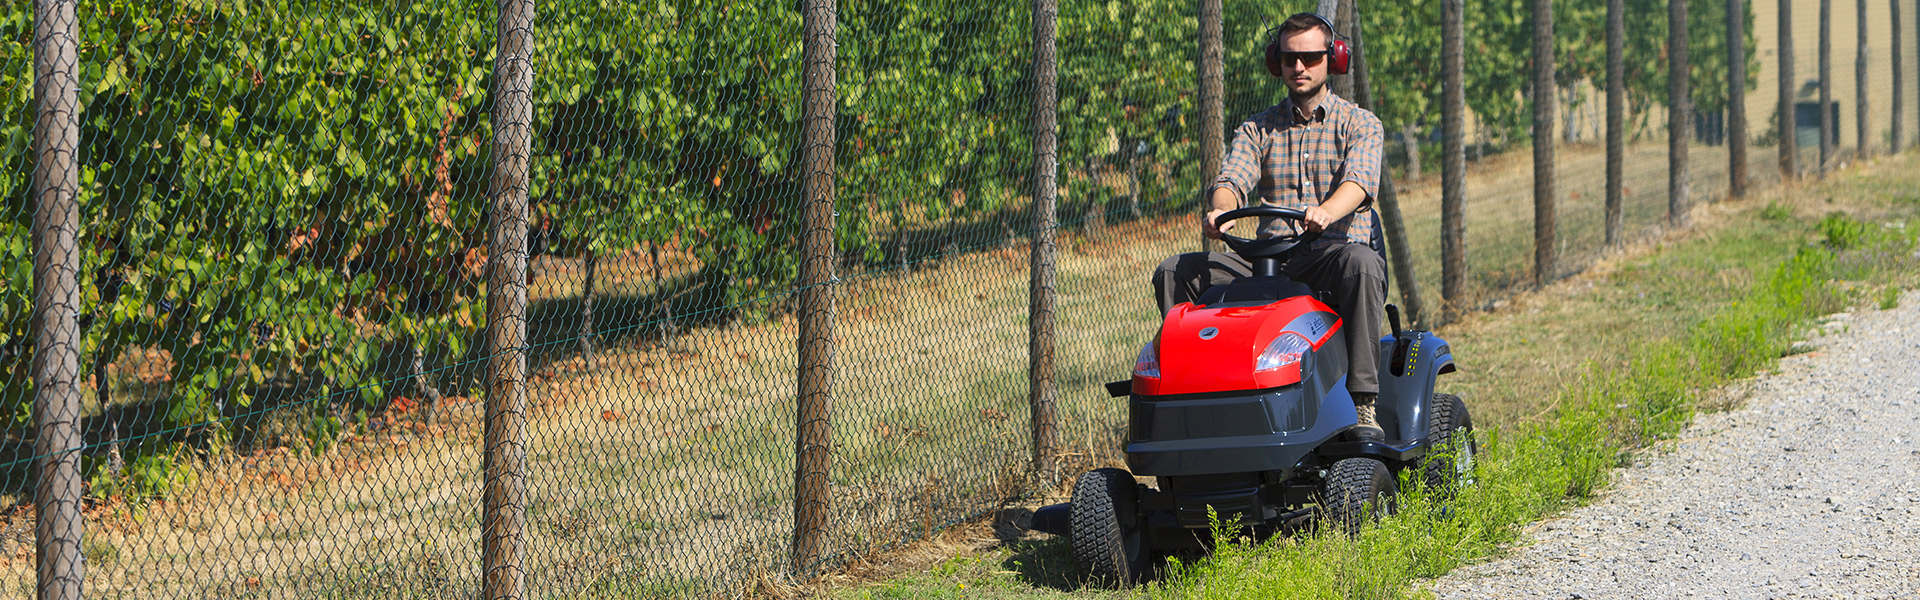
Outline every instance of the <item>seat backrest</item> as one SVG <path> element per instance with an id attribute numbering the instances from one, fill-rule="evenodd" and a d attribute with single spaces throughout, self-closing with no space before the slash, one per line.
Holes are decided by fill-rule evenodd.
<path id="1" fill-rule="evenodd" d="M 1391 289 L 1390 281 L 1392 268 L 1385 243 L 1381 216 L 1376 205 L 1372 230 L 1371 247 L 1379 253 L 1385 266 L 1382 271 L 1383 288 Z"/>
<path id="2" fill-rule="evenodd" d="M 1258 306 L 1294 297 L 1312 295 L 1313 291 L 1305 284 L 1283 277 L 1247 277 L 1228 284 L 1212 286 L 1200 297 L 1196 304 L 1209 308 L 1233 306 Z"/>

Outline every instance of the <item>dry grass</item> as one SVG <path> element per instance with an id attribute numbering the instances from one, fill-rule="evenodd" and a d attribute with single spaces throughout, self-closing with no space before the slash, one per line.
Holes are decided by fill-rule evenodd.
<path id="1" fill-rule="evenodd" d="M 1455 305 L 1467 311 L 1483 309 L 1518 290 L 1532 287 L 1534 219 L 1532 164 L 1530 153 L 1521 150 L 1490 158 L 1485 165 L 1470 165 L 1467 179 L 1466 240 L 1468 287 L 1465 297 L 1455 300 Z M 1556 188 L 1558 270 L 1552 280 L 1584 270 L 1604 255 L 1605 157 L 1603 145 L 1582 144 L 1557 149 Z M 1667 219 L 1667 153 L 1664 145 L 1652 140 L 1628 147 L 1623 171 L 1622 242 L 1657 238 Z M 1401 201 L 1421 289 L 1431 312 L 1441 308 L 1440 178 L 1433 174 L 1419 183 L 1400 185 Z M 1728 162 L 1725 147 L 1695 145 L 1689 150 L 1694 205 L 1702 205 L 1725 194 Z M 1756 190 L 1779 181 L 1772 147 L 1752 147 L 1749 152 L 1749 172 Z M 1397 287 L 1391 297 L 1400 298 Z"/>
<path id="2" fill-rule="evenodd" d="M 537 409 L 528 429 L 528 580 L 541 595 L 621 597 L 765 587 L 785 566 L 790 527 L 795 324 L 782 318 L 752 325 L 692 330 L 665 344 L 634 338 L 603 349 L 592 373 L 577 359 L 555 361 L 534 374 L 530 392 Z M 235 595 L 241 597 L 469 597 L 478 589 L 480 476 L 477 404 L 449 410 L 444 433 L 432 435 L 394 429 L 318 458 L 283 455 L 214 459 L 187 492 L 132 515 L 102 516 L 90 531 L 90 592 L 99 597 Z M 839 339 L 835 418 L 834 530 L 829 548 L 844 558 L 926 536 L 1035 489 L 1026 476 L 1027 251 L 1018 245 L 848 279 L 838 290 Z M 1160 258 L 1198 245 L 1190 218 L 1120 223 L 1097 233 L 1063 232 L 1057 287 L 1060 408 L 1071 468 L 1114 462 L 1124 407 L 1097 384 L 1121 378 L 1156 323 L 1147 275 Z M 1514 399 L 1474 405 L 1492 422 L 1529 418 L 1544 408 L 1526 402 L 1531 386 L 1555 386 L 1579 363 L 1541 350 L 1569 340 L 1514 341 L 1521 325 L 1482 325 L 1472 318 L 1448 330 L 1466 368 L 1460 380 L 1474 397 Z M 1530 254 L 1530 164 L 1512 154 L 1474 167 L 1469 232 L 1482 298 L 1495 298 Z M 1605 275 L 1605 262 L 1582 276 L 1501 308 L 1550 319 L 1592 308 L 1576 300 L 1581 279 Z M 1437 179 L 1403 189 L 1407 216 L 1415 240 L 1437 240 Z M 632 289 L 652 273 L 644 255 L 602 258 L 600 272 Z M 545 260 L 547 296 L 562 297 L 577 286 L 578 265 Z M 0 563 L 0 589 L 15 590 L 32 579 L 30 559 Z M 1570 245 L 1598 227 L 1571 201 L 1562 220 Z M 1664 175 L 1639 171 L 1633 197 L 1664 194 Z M 1582 172 L 1599 153 L 1580 147 L 1564 151 L 1568 173 Z M 1416 244 L 1424 279 L 1437 279 L 1431 251 Z M 1588 183 L 1574 177 L 1561 186 L 1596 204 Z M 1659 213 L 1641 201 L 1637 221 L 1646 232 Z M 1490 376 L 1520 367 L 1538 375 L 1514 380 Z M 1637 162 L 1660 156 L 1659 149 L 1637 148 Z"/>
<path id="3" fill-rule="evenodd" d="M 557 594 L 633 594 L 629 580 L 654 581 L 655 590 L 700 590 L 712 585 L 752 586 L 760 573 L 783 573 L 790 519 L 794 323 L 785 319 L 750 327 L 693 331 L 666 344 L 634 344 L 605 349 L 592 374 L 578 361 L 562 361 L 535 375 L 529 391 L 538 408 L 528 430 L 529 564 L 534 589 Z M 480 486 L 477 405 L 448 410 L 445 435 L 385 434 L 316 459 L 285 454 L 210 460 L 190 490 L 133 514 L 101 515 L 88 538 L 109 557 L 91 564 L 90 592 L 99 597 L 238 595 L 244 597 L 356 597 L 372 589 L 397 597 L 468 597 L 478 586 L 477 513 Z M 1004 249 L 948 259 L 935 268 L 853 280 L 841 289 L 835 468 L 835 551 L 859 551 L 936 531 L 1025 490 L 1026 298 L 1024 250 Z M 1123 377 L 1139 339 L 1149 333 L 1151 305 L 1142 293 L 1120 315 L 1103 312 L 1134 293 L 1118 290 L 1122 279 L 1145 285 L 1143 274 L 1159 256 L 1145 240 L 1166 238 L 1165 224 L 1137 223 L 1110 232 L 1133 243 L 1072 246 L 1061 259 L 1062 354 L 1105 369 L 1063 367 L 1062 415 L 1070 445 L 1099 448 L 1123 409 L 1092 384 Z M 30 559 L 5 564 L 8 590 L 32 579 Z"/>

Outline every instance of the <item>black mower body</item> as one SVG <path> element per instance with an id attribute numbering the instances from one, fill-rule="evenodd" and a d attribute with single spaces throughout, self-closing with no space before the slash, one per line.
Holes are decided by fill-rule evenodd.
<path id="1" fill-rule="evenodd" d="M 1212 287 L 1193 302 L 1170 306 L 1154 339 L 1143 347 L 1129 380 L 1107 384 L 1110 395 L 1128 397 L 1129 421 L 1124 448 L 1127 469 L 1103 468 L 1086 473 L 1075 483 L 1073 503 L 1043 508 L 1033 516 L 1036 529 L 1072 532 L 1075 560 L 1098 578 L 1125 584 L 1140 576 L 1155 552 L 1205 549 L 1206 531 L 1216 526 L 1278 532 L 1308 521 L 1328 522 L 1356 535 L 1367 514 L 1390 513 L 1397 472 L 1416 467 L 1440 490 L 1471 479 L 1472 425 L 1460 398 L 1436 392 L 1436 376 L 1456 370 L 1448 343 L 1429 332 L 1401 329 L 1396 307 L 1385 307 L 1393 333 L 1377 340 L 1380 387 L 1374 415 L 1382 431 L 1359 435 L 1357 410 L 1346 388 L 1348 347 L 1338 311 L 1307 286 L 1281 276 L 1278 264 L 1312 236 L 1248 239 L 1224 235 L 1228 247 L 1253 264 L 1253 275 Z M 1216 216 L 1216 224 L 1255 216 L 1304 220 L 1301 210 L 1251 206 Z M 1434 447 L 1449 449 L 1423 462 Z"/>
<path id="2" fill-rule="evenodd" d="M 1428 331 L 1402 331 L 1380 339 L 1381 364 L 1377 417 L 1388 439 L 1380 442 L 1346 441 L 1345 436 L 1358 419 L 1345 385 L 1346 366 L 1344 340 L 1339 336 L 1311 355 L 1312 364 L 1301 382 L 1276 389 L 1183 396 L 1129 395 L 1129 429 L 1124 449 L 1129 470 L 1136 475 L 1157 477 L 1159 489 L 1143 488 L 1138 509 L 1145 514 L 1149 530 L 1209 528 L 1209 507 L 1220 523 L 1258 526 L 1282 520 L 1295 508 L 1308 503 L 1320 487 L 1324 468 L 1343 458 L 1366 457 L 1382 460 L 1396 471 L 1416 463 L 1426 450 L 1427 417 L 1437 375 L 1454 370 L 1449 345 Z M 1170 548 L 1194 543 L 1190 533 L 1161 530 L 1153 536 L 1156 546 Z"/>

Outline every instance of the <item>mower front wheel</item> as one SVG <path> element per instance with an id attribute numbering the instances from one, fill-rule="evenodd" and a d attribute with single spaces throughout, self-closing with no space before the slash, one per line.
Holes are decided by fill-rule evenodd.
<path id="1" fill-rule="evenodd" d="M 1365 522 L 1394 512 L 1397 486 L 1391 471 L 1383 462 L 1369 458 L 1348 458 L 1336 462 L 1328 473 L 1321 495 L 1320 510 L 1321 526 L 1337 528 L 1349 536 L 1357 536 Z"/>
<path id="2" fill-rule="evenodd" d="M 1072 553 L 1076 564 L 1095 581 L 1115 587 L 1123 587 L 1139 581 L 1149 566 L 1151 553 L 1142 524 L 1135 510 L 1138 491 L 1134 478 L 1125 469 L 1101 468 L 1084 474 L 1075 483 L 1071 506 Z"/>
<path id="3" fill-rule="evenodd" d="M 1440 499 L 1450 498 L 1461 488 L 1473 485 L 1475 460 L 1478 447 L 1470 414 L 1464 401 L 1454 394 L 1437 393 L 1432 396 L 1431 414 L 1429 421 L 1429 439 L 1433 449 L 1425 461 L 1424 472 L 1426 486 L 1433 496 Z"/>

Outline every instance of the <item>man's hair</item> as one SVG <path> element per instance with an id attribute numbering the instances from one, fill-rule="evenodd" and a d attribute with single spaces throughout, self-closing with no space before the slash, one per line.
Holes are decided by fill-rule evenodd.
<path id="1" fill-rule="evenodd" d="M 1330 42 L 1333 38 L 1333 32 L 1326 22 L 1318 16 L 1312 13 L 1298 13 L 1285 20 L 1279 27 L 1274 40 L 1277 42 L 1294 33 L 1316 29 L 1321 30 L 1327 37 Z"/>

